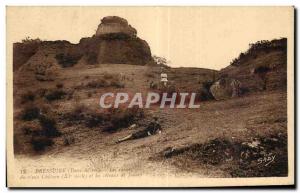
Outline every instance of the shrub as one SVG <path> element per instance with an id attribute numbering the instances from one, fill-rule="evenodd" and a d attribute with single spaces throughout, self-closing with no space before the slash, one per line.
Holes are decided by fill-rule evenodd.
<path id="1" fill-rule="evenodd" d="M 33 147 L 33 149 L 37 152 L 45 150 L 46 147 L 54 145 L 53 144 L 53 140 L 50 138 L 48 138 L 44 136 L 35 136 L 37 137 L 33 137 L 30 142 Z"/>
<path id="2" fill-rule="evenodd" d="M 66 54 L 60 53 L 62 54 L 57 54 L 55 57 L 57 61 L 63 68 L 70 67 L 74 66 L 78 61 L 81 57 L 81 55 L 76 55 Z"/>
<path id="3" fill-rule="evenodd" d="M 98 80 L 93 80 L 87 83 L 86 86 L 90 88 L 98 88 L 105 87 L 109 86 L 109 84 L 106 80 L 102 79 L 96 79 Z"/>
<path id="4" fill-rule="evenodd" d="M 64 115 L 64 120 L 68 121 L 69 124 L 84 124 L 86 127 L 91 128 L 102 126 L 104 126 L 104 131 L 111 132 L 113 132 L 121 128 L 127 127 L 133 123 L 135 121 L 144 117 L 144 113 L 141 109 L 137 108 L 127 109 L 113 109 L 103 112 L 97 109 L 93 109 L 89 108 L 82 104 L 81 104 L 74 106 L 74 109 Z"/>
<path id="5" fill-rule="evenodd" d="M 134 108 L 130 109 L 118 109 L 113 111 L 109 114 L 107 120 L 109 121 L 108 126 L 103 130 L 109 132 L 114 132 L 122 128 L 128 127 L 129 125 L 133 124 L 133 122 L 144 117 L 144 113 L 141 109 L 137 108 Z"/>
<path id="6" fill-rule="evenodd" d="M 145 76 L 149 78 L 155 78 L 155 74 L 151 73 L 145 73 Z"/>
<path id="7" fill-rule="evenodd" d="M 35 94 L 31 91 L 29 91 L 21 95 L 21 103 L 24 104 L 28 102 L 33 102 L 35 99 Z"/>
<path id="8" fill-rule="evenodd" d="M 59 100 L 64 98 L 67 93 L 65 91 L 61 90 L 51 90 L 53 91 L 49 91 L 45 96 L 45 98 L 49 101 Z"/>
<path id="9" fill-rule="evenodd" d="M 271 69 L 267 66 L 259 66 L 255 68 L 254 71 L 255 74 L 264 74 L 270 71 Z"/>
<path id="10" fill-rule="evenodd" d="M 214 98 L 211 92 L 210 93 L 210 88 L 213 84 L 213 81 L 205 81 L 202 83 L 202 87 L 198 92 L 198 99 L 201 101 L 205 101 L 214 99 Z"/>
<path id="11" fill-rule="evenodd" d="M 105 119 L 105 115 L 101 113 L 94 112 L 90 112 L 85 118 L 85 125 L 90 128 L 96 127 L 104 123 Z"/>
<path id="12" fill-rule="evenodd" d="M 36 92 L 40 97 L 44 97 L 47 92 L 47 89 L 41 88 L 40 90 L 39 88 Z"/>
<path id="13" fill-rule="evenodd" d="M 90 128 L 92 128 L 100 125 L 103 124 L 106 119 L 106 117 L 103 113 L 96 110 L 91 109 L 82 104 L 77 104 L 72 110 L 64 115 L 64 119 L 67 120 L 70 125 L 79 124 L 81 123 Z"/>
<path id="14" fill-rule="evenodd" d="M 266 90 L 267 88 L 267 72 L 268 74 L 271 70 L 272 69 L 267 66 L 259 66 L 254 69 L 254 73 L 258 75 L 262 81 L 262 90 Z"/>
<path id="15" fill-rule="evenodd" d="M 240 89 L 241 95 L 243 95 L 247 93 L 249 93 L 250 89 L 249 91 L 249 88 L 245 87 L 241 87 Z"/>
<path id="16" fill-rule="evenodd" d="M 125 84 L 120 81 L 116 79 L 114 79 L 110 82 L 110 86 L 112 86 L 118 88 L 124 88 L 125 86 Z"/>
<path id="17" fill-rule="evenodd" d="M 54 119 L 50 117 L 48 117 L 44 115 L 43 115 L 39 117 L 39 121 L 43 129 L 43 134 L 48 137 L 56 137 L 61 135 L 61 133 L 57 130 L 56 123 L 55 119 Z"/>
<path id="18" fill-rule="evenodd" d="M 97 62 L 97 54 L 94 52 L 88 52 L 87 55 L 87 63 L 91 65 L 98 63 Z"/>
<path id="19" fill-rule="evenodd" d="M 31 122 L 26 122 L 21 126 L 21 130 L 22 130 L 24 135 L 28 135 L 37 136 L 42 135 L 42 129 L 39 123 L 37 122 L 39 121 L 33 121 Z"/>
<path id="20" fill-rule="evenodd" d="M 92 97 L 92 93 L 90 92 L 87 93 L 88 98 Z"/>
<path id="21" fill-rule="evenodd" d="M 124 88 L 125 86 L 125 84 L 121 81 L 120 81 L 119 77 L 115 76 L 111 74 L 103 74 L 105 75 L 101 78 L 96 79 L 88 81 L 85 86 L 89 88 L 99 88 L 112 86 L 113 87 L 120 88 Z"/>
<path id="22" fill-rule="evenodd" d="M 68 133 L 66 134 L 65 134 L 63 138 L 64 140 L 64 145 L 67 146 L 75 143 L 75 138 L 72 134 Z"/>
<path id="23" fill-rule="evenodd" d="M 56 86 L 57 89 L 62 89 L 64 86 L 64 84 L 62 83 L 57 83 Z"/>
<path id="24" fill-rule="evenodd" d="M 25 107 L 25 108 L 21 113 L 21 119 L 25 121 L 29 121 L 39 118 L 40 113 L 40 109 L 36 107 L 35 107 L 27 106 L 29 107 Z"/>

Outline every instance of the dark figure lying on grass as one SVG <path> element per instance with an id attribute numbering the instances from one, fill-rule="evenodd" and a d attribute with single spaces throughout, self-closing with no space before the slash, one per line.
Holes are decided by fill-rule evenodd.
<path id="1" fill-rule="evenodd" d="M 117 140 L 116 143 L 124 142 L 124 141 L 137 139 L 142 138 L 153 135 L 159 133 L 161 133 L 161 126 L 158 122 L 158 118 L 156 117 L 154 117 L 154 121 L 151 122 L 144 130 L 138 131 L 127 136 L 123 138 Z"/>

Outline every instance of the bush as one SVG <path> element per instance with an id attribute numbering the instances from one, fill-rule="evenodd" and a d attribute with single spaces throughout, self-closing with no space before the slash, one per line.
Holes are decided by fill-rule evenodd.
<path id="1" fill-rule="evenodd" d="M 53 91 L 49 91 L 45 96 L 45 98 L 49 101 L 59 100 L 64 98 L 67 93 L 65 91 L 61 90 L 51 90 Z"/>
<path id="2" fill-rule="evenodd" d="M 124 128 L 129 126 L 135 122 L 133 121 L 135 121 L 144 117 L 144 113 L 141 109 L 137 108 L 134 108 L 130 109 L 119 109 L 112 111 L 109 115 L 108 113 L 108 118 L 107 118 L 109 122 L 108 126 L 103 130 L 109 132 L 114 132 L 120 129 L 120 128 Z"/>
<path id="3" fill-rule="evenodd" d="M 39 117 L 39 120 L 41 125 L 43 129 L 43 134 L 48 137 L 56 137 L 61 135 L 61 133 L 57 130 L 56 123 L 55 119 L 48 117 L 44 115 L 43 115 Z"/>
<path id="4" fill-rule="evenodd" d="M 31 141 L 30 142 L 33 147 L 34 151 L 40 151 L 44 150 L 47 146 L 51 146 L 53 144 L 52 137 L 56 137 L 61 135 L 56 126 L 56 122 L 54 118 L 52 118 L 49 114 L 49 108 L 46 107 L 48 106 L 42 106 L 41 108 L 35 107 L 28 107 L 23 110 L 22 113 L 21 118 L 24 120 L 29 121 L 31 122 L 23 122 L 20 128 L 24 135 L 28 136 L 26 137 L 31 137 Z M 38 120 L 33 120 L 36 119 Z"/>
<path id="5" fill-rule="evenodd" d="M 60 53 L 62 54 L 57 54 L 55 57 L 57 61 L 63 68 L 70 67 L 74 66 L 78 61 L 81 57 L 81 55 L 74 55 L 66 54 Z"/>
<path id="6" fill-rule="evenodd" d="M 149 78 L 155 78 L 155 74 L 153 73 L 148 73 L 150 72 L 146 73 L 145 72 L 145 76 Z"/>
<path id="7" fill-rule="evenodd" d="M 88 98 L 92 97 L 92 93 L 90 92 L 88 92 L 87 95 Z"/>
<path id="8" fill-rule="evenodd" d="M 81 104 L 76 104 L 73 109 L 69 112 L 63 115 L 63 119 L 67 121 L 68 121 L 68 123 L 72 125 L 73 124 L 78 124 L 84 120 L 85 114 L 86 110 L 87 112 L 87 107 L 85 105 Z"/>
<path id="9" fill-rule="evenodd" d="M 110 74 L 106 74 L 101 78 L 96 79 L 88 81 L 85 86 L 89 88 L 100 88 L 112 86 L 113 87 L 120 88 L 124 88 L 125 86 L 125 84 L 121 81 L 120 80 L 117 76 L 118 75 L 114 76 Z"/>
<path id="10" fill-rule="evenodd" d="M 29 91 L 21 95 L 21 104 L 24 104 L 28 102 L 33 102 L 35 99 L 35 94 L 31 91 Z"/>
<path id="11" fill-rule="evenodd" d="M 267 66 L 259 66 L 255 68 L 254 71 L 255 74 L 263 74 L 268 73 L 271 69 Z"/>
<path id="12" fill-rule="evenodd" d="M 33 147 L 34 150 L 38 152 L 40 151 L 44 151 L 46 147 L 54 145 L 53 144 L 53 140 L 44 136 L 36 136 L 38 137 L 33 137 L 30 142 Z"/>
<path id="13" fill-rule="evenodd" d="M 78 124 L 82 124 L 81 123 L 90 128 L 96 127 L 102 124 L 104 124 L 104 122 L 106 119 L 106 115 L 103 113 L 96 110 L 97 109 L 93 110 L 91 109 L 82 104 L 77 104 L 70 112 L 65 114 L 64 117 L 65 121 L 66 119 L 70 125 Z"/>
<path id="14" fill-rule="evenodd" d="M 73 107 L 75 108 L 68 113 L 67 113 L 63 116 L 64 120 L 68 121 L 69 124 L 72 125 L 84 124 L 86 127 L 91 128 L 102 126 L 103 127 L 104 125 L 104 131 L 111 132 L 113 132 L 121 128 L 127 127 L 132 124 L 133 124 L 133 122 L 144 117 L 144 114 L 142 110 L 138 108 L 126 109 L 111 109 L 107 111 L 101 111 L 97 109 L 91 109 L 82 104 L 80 104 Z"/>
<path id="15" fill-rule="evenodd" d="M 210 93 L 210 88 L 213 84 L 213 81 L 205 81 L 202 83 L 202 87 L 198 92 L 198 99 L 201 101 L 213 100 L 214 98 L 211 92 Z"/>
<path id="16" fill-rule="evenodd" d="M 64 84 L 62 83 L 57 83 L 56 86 L 57 89 L 62 89 L 64 86 Z"/>
<path id="17" fill-rule="evenodd" d="M 114 79 L 110 82 L 110 86 L 112 86 L 118 88 L 124 88 L 125 86 L 125 84 L 118 80 Z"/>
<path id="18" fill-rule="evenodd" d="M 85 125 L 90 128 L 96 127 L 102 124 L 103 124 L 106 119 L 104 114 L 95 112 L 90 112 L 85 118 Z"/>
<path id="19" fill-rule="evenodd" d="M 241 95 L 242 95 L 246 94 L 250 92 L 249 88 L 243 87 L 240 88 Z"/>
<path id="20" fill-rule="evenodd" d="M 21 119 L 25 121 L 29 121 L 39 118 L 40 113 L 40 109 L 36 107 L 31 107 L 32 106 L 28 107 L 24 107 L 26 108 L 21 112 Z"/>
<path id="21" fill-rule="evenodd" d="M 75 138 L 72 134 L 68 133 L 66 134 L 65 134 L 63 138 L 64 140 L 64 145 L 67 146 L 75 143 Z"/>
<path id="22" fill-rule="evenodd" d="M 102 79 L 97 79 L 99 80 L 93 80 L 87 83 L 86 86 L 90 88 L 98 88 L 105 87 L 109 86 L 109 84 L 106 80 Z"/>
<path id="23" fill-rule="evenodd" d="M 268 74 L 271 70 L 272 69 L 267 66 L 259 66 L 254 69 L 254 73 L 257 74 L 262 81 L 262 90 L 266 90 L 267 88 L 267 72 Z"/>
<path id="24" fill-rule="evenodd" d="M 33 121 L 31 122 L 26 122 L 21 126 L 21 130 L 22 130 L 24 135 L 28 135 L 37 136 L 42 135 L 42 129 L 38 121 Z"/>
<path id="25" fill-rule="evenodd" d="M 37 96 L 44 97 L 47 92 L 47 89 L 42 88 L 40 89 L 39 89 L 35 92 L 39 95 Z"/>

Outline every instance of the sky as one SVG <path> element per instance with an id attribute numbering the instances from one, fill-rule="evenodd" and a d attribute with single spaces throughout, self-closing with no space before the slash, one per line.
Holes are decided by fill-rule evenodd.
<path id="1" fill-rule="evenodd" d="M 235 58 L 242 52 L 246 51 L 251 43 L 261 40 L 270 40 L 283 37 L 291 37 L 293 32 L 293 7 L 7 7 L 7 35 L 12 42 L 18 42 L 28 36 L 32 38 L 39 38 L 43 40 L 67 40 L 73 43 L 78 43 L 82 37 L 91 37 L 96 31 L 101 19 L 106 16 L 114 15 L 122 17 L 128 20 L 129 24 L 136 28 L 138 37 L 147 41 L 151 49 L 152 55 L 163 56 L 172 63 L 168 64 L 173 67 L 194 67 L 215 69 L 218 70 L 229 65 L 230 61 Z M 289 38 L 288 41 L 294 41 Z"/>

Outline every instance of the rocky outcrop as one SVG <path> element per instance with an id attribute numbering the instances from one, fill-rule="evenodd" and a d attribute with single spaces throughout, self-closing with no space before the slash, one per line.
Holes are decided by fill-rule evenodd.
<path id="1" fill-rule="evenodd" d="M 116 16 L 109 16 L 103 18 L 98 28 L 96 33 L 94 37 L 89 38 L 85 38 L 81 40 L 79 46 L 81 49 L 86 51 L 84 54 L 84 59 L 87 64 L 106 64 L 121 63 L 127 64 L 144 65 L 148 63 L 152 60 L 151 51 L 146 41 L 143 40 L 136 36 L 138 32 L 132 27 L 128 24 L 127 20 Z"/>
<path id="2" fill-rule="evenodd" d="M 80 40 L 79 44 L 72 44 L 67 41 L 38 41 L 40 42 L 31 41 L 24 43 L 15 43 L 13 53 L 14 57 L 13 61 L 14 71 L 19 69 L 22 71 L 27 70 L 40 73 L 41 69 L 49 69 L 71 67 L 79 63 L 84 65 L 99 64 L 112 64 L 116 63 L 121 64 L 125 64 L 144 65 L 152 61 L 151 51 L 146 41 L 143 40 L 136 36 L 138 32 L 132 27 L 131 27 L 125 19 L 115 16 L 109 16 L 102 19 L 96 33 L 93 37 L 83 38 Z"/>
<path id="3" fill-rule="evenodd" d="M 117 16 L 107 16 L 109 17 L 104 17 L 101 21 L 96 32 L 96 36 L 101 36 L 105 35 L 114 34 L 120 33 L 128 35 L 130 37 L 136 37 L 137 33 L 136 29 L 135 29 L 131 26 L 128 24 L 127 20 Z"/>
<path id="4" fill-rule="evenodd" d="M 217 81 L 210 87 L 210 91 L 215 99 L 218 100 L 228 99 L 231 98 L 240 96 L 241 92 L 241 83 L 237 80 L 229 78 L 221 78 L 221 79 Z"/>

